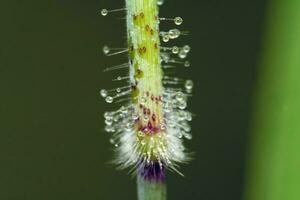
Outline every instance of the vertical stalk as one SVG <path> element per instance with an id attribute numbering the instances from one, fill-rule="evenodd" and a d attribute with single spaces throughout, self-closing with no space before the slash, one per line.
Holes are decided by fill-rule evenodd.
<path id="1" fill-rule="evenodd" d="M 162 80 L 162 72 L 160 60 L 160 50 L 159 27 L 158 11 L 157 0 L 126 0 L 127 14 L 127 28 L 129 49 L 130 73 L 134 79 L 130 81 L 136 86 L 132 95 L 132 100 L 139 113 L 147 112 L 151 112 L 151 118 L 146 120 L 140 120 L 136 126 L 137 132 L 146 128 L 156 130 L 155 127 L 159 127 L 163 120 L 163 111 L 161 102 L 152 99 L 155 98 L 160 99 L 163 91 Z M 159 162 L 152 155 L 150 156 L 149 148 L 144 148 L 140 150 L 143 151 L 149 164 L 151 162 L 156 164 L 152 164 L 145 167 L 142 165 L 137 171 L 137 180 L 138 200 L 166 200 L 166 187 L 164 177 L 165 170 L 162 170 L 161 165 L 157 169 L 162 171 L 158 173 L 162 176 L 157 177 L 157 172 L 155 172 L 155 165 Z M 158 132 L 152 135 L 148 135 L 143 138 L 146 147 L 150 145 L 150 141 L 160 133 Z M 146 101 L 144 100 L 150 96 L 152 100 Z"/>

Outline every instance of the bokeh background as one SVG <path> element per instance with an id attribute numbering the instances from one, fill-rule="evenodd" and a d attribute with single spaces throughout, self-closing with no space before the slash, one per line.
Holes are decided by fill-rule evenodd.
<path id="1" fill-rule="evenodd" d="M 102 200 L 136 199 L 136 189 L 135 180 L 125 171 L 116 171 L 114 166 L 109 163 L 113 155 L 113 148 L 109 142 L 109 135 L 103 131 L 103 112 L 113 109 L 118 105 L 107 105 L 99 95 L 99 89 L 115 86 L 111 81 L 118 73 L 103 73 L 103 68 L 126 62 L 126 55 L 109 58 L 102 55 L 102 46 L 122 47 L 126 45 L 124 13 L 118 13 L 103 17 L 99 14 L 102 8 L 120 8 L 124 6 L 124 0 L 0 0 L 0 200 L 75 200 L 79 199 Z M 193 79 L 195 84 L 194 95 L 189 104 L 189 109 L 197 115 L 192 123 L 193 133 L 193 140 L 186 142 L 186 146 L 195 153 L 191 163 L 182 167 L 185 178 L 173 173 L 168 173 L 168 199 L 173 200 L 189 199 L 194 200 L 239 200 L 244 198 L 254 200 L 295 200 L 300 198 L 295 189 L 300 187 L 297 170 L 299 168 L 299 130 L 288 125 L 273 128 L 292 135 L 288 139 L 272 136 L 272 131 L 266 128 L 259 133 L 265 136 L 263 142 L 255 136 L 260 128 L 254 124 L 257 120 L 272 124 L 280 124 L 280 118 L 273 119 L 267 116 L 277 116 L 276 105 L 281 105 L 280 96 L 272 96 L 271 90 L 285 91 L 291 86 L 291 104 L 286 97 L 282 112 L 286 114 L 285 122 L 293 121 L 296 127 L 299 108 L 299 89 L 296 76 L 299 70 L 292 70 L 294 84 L 288 84 L 288 74 L 281 85 L 281 71 L 277 70 L 270 80 L 277 84 L 263 87 L 264 76 L 269 73 L 267 66 L 273 66 L 273 58 L 278 58 L 278 69 L 289 69 L 288 66 L 298 66 L 297 48 L 300 40 L 296 41 L 298 31 L 300 18 L 296 15 L 299 1 L 267 0 L 236 1 L 200 0 L 167 0 L 161 10 L 161 16 L 167 17 L 180 16 L 184 19 L 183 30 L 188 30 L 191 34 L 169 44 L 191 44 L 192 51 L 188 59 L 193 65 L 187 70 L 174 71 L 178 76 Z M 174 25 L 165 22 L 161 24 L 161 30 L 166 30 Z M 269 91 L 264 100 L 256 100 L 264 91 Z M 268 142 L 270 138 L 281 138 L 274 141 L 269 149 Z M 282 138 L 285 142 L 283 146 L 277 147 Z M 290 197 L 284 195 L 287 190 L 293 193 Z M 292 51 L 288 51 L 290 44 L 295 44 Z M 284 154 L 278 154 L 277 149 L 285 150 Z M 285 32 L 287 40 L 281 40 Z M 295 58 L 295 62 L 283 62 Z M 288 111 L 294 111 L 294 115 L 290 116 Z M 288 141 L 293 141 L 293 149 Z M 264 117 L 264 112 L 271 113 Z M 290 155 L 284 160 L 279 159 Z M 270 102 L 274 107 L 268 107 Z M 291 181 L 288 177 L 295 177 Z"/>

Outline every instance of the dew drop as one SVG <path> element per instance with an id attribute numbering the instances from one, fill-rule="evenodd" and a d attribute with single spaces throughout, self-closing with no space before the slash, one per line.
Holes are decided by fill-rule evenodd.
<path id="1" fill-rule="evenodd" d="M 143 121 L 146 122 L 148 122 L 149 121 L 149 117 L 146 115 L 143 116 Z"/>
<path id="2" fill-rule="evenodd" d="M 106 125 L 111 126 L 113 122 L 112 119 L 106 119 L 105 122 Z"/>
<path id="3" fill-rule="evenodd" d="M 176 36 L 176 31 L 174 29 L 170 29 L 172 30 L 169 30 L 168 35 L 170 39 L 175 39 L 177 35 Z"/>
<path id="4" fill-rule="evenodd" d="M 105 127 L 105 131 L 108 132 L 112 132 L 112 133 L 116 131 L 114 127 L 108 125 Z"/>
<path id="5" fill-rule="evenodd" d="M 179 58 L 183 59 L 187 57 L 187 53 L 182 50 L 181 50 L 178 55 Z"/>
<path id="6" fill-rule="evenodd" d="M 183 135 L 180 131 L 177 135 L 178 138 L 182 138 L 183 136 Z"/>
<path id="7" fill-rule="evenodd" d="M 113 118 L 111 113 L 109 112 L 105 112 L 104 115 L 105 119 L 112 119 Z"/>
<path id="8" fill-rule="evenodd" d="M 104 99 L 108 94 L 107 90 L 103 89 L 100 90 L 100 94 Z"/>
<path id="9" fill-rule="evenodd" d="M 146 97 L 142 96 L 144 97 L 141 97 L 141 101 L 140 99 L 142 106 L 143 104 L 144 106 L 147 101 Z"/>
<path id="10" fill-rule="evenodd" d="M 157 0 L 157 5 L 160 6 L 164 4 L 165 0 Z"/>
<path id="11" fill-rule="evenodd" d="M 110 51 L 110 48 L 108 46 L 104 46 L 103 48 L 103 52 L 106 56 Z"/>
<path id="12" fill-rule="evenodd" d="M 126 123 L 126 130 L 129 131 L 131 130 L 132 126 L 132 124 L 130 123 Z"/>
<path id="13" fill-rule="evenodd" d="M 113 97 L 109 96 L 107 96 L 105 100 L 107 103 L 112 103 L 113 101 Z"/>
<path id="14" fill-rule="evenodd" d="M 186 108 L 187 106 L 187 105 L 186 101 L 181 101 L 180 103 L 179 101 L 178 108 L 182 110 Z"/>
<path id="15" fill-rule="evenodd" d="M 174 19 L 174 23 L 177 25 L 181 25 L 183 23 L 183 19 L 180 17 L 175 17 Z"/>
<path id="16" fill-rule="evenodd" d="M 109 141 L 111 144 L 115 144 L 115 141 L 112 137 Z"/>
<path id="17" fill-rule="evenodd" d="M 172 30 L 174 33 L 174 37 L 177 38 L 179 37 L 181 33 L 180 30 L 176 29 L 172 29 Z"/>
<path id="18" fill-rule="evenodd" d="M 185 121 L 186 122 L 182 124 L 183 129 L 185 130 L 183 131 L 190 132 L 191 130 L 191 128 L 189 124 Z"/>
<path id="19" fill-rule="evenodd" d="M 176 46 L 173 46 L 172 49 L 172 53 L 174 54 L 178 54 L 179 50 L 180 49 Z"/>
<path id="20" fill-rule="evenodd" d="M 168 42 L 170 38 L 168 34 L 164 34 L 162 39 L 164 43 L 165 42 Z"/>
<path id="21" fill-rule="evenodd" d="M 185 84 L 185 88 L 188 90 L 191 90 L 192 89 L 194 85 L 192 80 L 186 80 Z"/>
<path id="22" fill-rule="evenodd" d="M 145 139 L 144 139 L 142 140 L 141 141 L 141 145 L 143 145 L 143 147 L 146 143 Z"/>
<path id="23" fill-rule="evenodd" d="M 108 10 L 106 9 L 102 9 L 101 11 L 101 15 L 104 16 L 106 16 L 108 14 Z"/>
<path id="24" fill-rule="evenodd" d="M 186 120 L 188 121 L 192 121 L 192 114 L 189 112 L 187 112 L 186 115 Z"/>
<path id="25" fill-rule="evenodd" d="M 180 102 L 183 101 L 184 101 L 185 97 L 185 95 L 181 92 L 177 92 L 176 95 L 176 100 Z"/>
<path id="26" fill-rule="evenodd" d="M 184 63 L 184 67 L 190 67 L 190 62 L 189 61 L 185 61 Z"/>
<path id="27" fill-rule="evenodd" d="M 191 140 L 192 139 L 192 135 L 189 133 L 185 133 L 184 136 L 186 139 Z"/>
<path id="28" fill-rule="evenodd" d="M 122 91 L 120 90 L 122 89 L 118 88 L 115 90 L 119 93 Z"/>
<path id="29" fill-rule="evenodd" d="M 144 137 L 145 136 L 143 132 L 141 131 L 139 131 L 138 134 L 139 137 Z"/>
<path id="30" fill-rule="evenodd" d="M 191 49 L 189 45 L 185 45 L 184 47 L 183 45 L 183 50 L 185 53 L 189 53 Z"/>

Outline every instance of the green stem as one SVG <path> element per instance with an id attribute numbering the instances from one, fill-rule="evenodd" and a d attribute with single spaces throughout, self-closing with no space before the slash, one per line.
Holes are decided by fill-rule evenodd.
<path id="1" fill-rule="evenodd" d="M 127 29 L 129 49 L 130 69 L 130 73 L 134 78 L 133 84 L 135 85 L 133 94 L 132 95 L 132 101 L 135 105 L 137 111 L 141 113 L 141 117 L 146 107 L 152 117 L 148 120 L 140 120 L 137 129 L 140 127 L 146 127 L 150 125 L 154 127 L 159 127 L 161 122 L 163 122 L 163 111 L 162 104 L 157 101 L 152 100 L 144 101 L 144 99 L 151 95 L 153 99 L 162 96 L 163 89 L 162 82 L 162 72 L 160 60 L 160 49 L 159 24 L 157 0 L 126 0 L 127 16 Z M 138 200 L 166 200 L 166 186 L 164 180 L 150 180 L 138 175 L 137 178 Z M 156 162 L 157 157 L 153 156 L 152 150 L 152 146 L 162 139 L 159 138 L 160 134 L 154 135 L 144 135 L 140 140 L 144 143 L 139 150 L 145 155 L 147 162 L 154 161 Z M 137 137 L 140 137 L 138 131 L 137 132 Z"/>
<path id="2" fill-rule="evenodd" d="M 144 180 L 144 178 L 139 176 L 137 176 L 137 186 L 138 196 L 138 200 L 165 200 L 167 199 L 166 195 L 167 196 L 166 186 L 165 182 L 159 182 Z"/>

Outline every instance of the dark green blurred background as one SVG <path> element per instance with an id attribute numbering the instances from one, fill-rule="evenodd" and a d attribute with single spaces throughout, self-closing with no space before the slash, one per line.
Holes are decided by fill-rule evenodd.
<path id="1" fill-rule="evenodd" d="M 102 55 L 102 45 L 122 46 L 126 43 L 125 22 L 119 13 L 104 18 L 98 13 L 103 8 L 121 8 L 124 4 L 123 0 L 0 0 L 0 200 L 75 200 L 79 199 L 102 200 L 136 199 L 135 180 L 129 177 L 126 171 L 117 171 L 109 163 L 113 155 L 108 134 L 103 131 L 103 112 L 115 108 L 105 104 L 98 93 L 101 88 L 113 87 L 110 80 L 115 77 L 116 73 L 102 73 L 104 67 L 126 62 L 126 55 L 108 59 Z M 194 139 L 185 145 L 195 153 L 195 159 L 188 165 L 183 166 L 184 178 L 176 174 L 168 174 L 168 195 L 171 200 L 191 199 L 202 200 L 241 200 L 245 178 L 246 147 L 250 132 L 252 97 L 255 84 L 267 4 L 265 0 L 240 1 L 194 0 L 167 0 L 161 11 L 161 16 L 169 17 L 180 15 L 184 20 L 183 29 L 192 33 L 172 44 L 191 44 L 192 52 L 189 58 L 193 66 L 187 71 L 177 71 L 177 75 L 195 80 L 194 96 L 190 102 L 190 109 L 197 115 L 192 123 Z M 162 23 L 161 29 L 171 28 L 167 23 Z"/>

